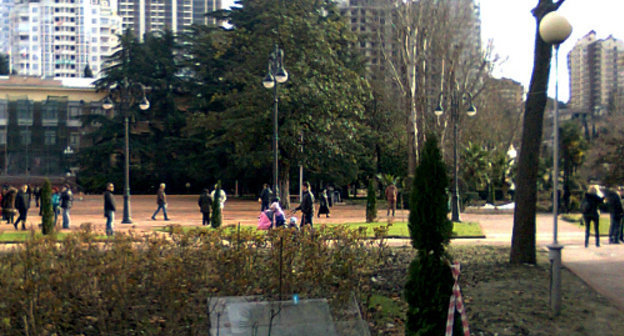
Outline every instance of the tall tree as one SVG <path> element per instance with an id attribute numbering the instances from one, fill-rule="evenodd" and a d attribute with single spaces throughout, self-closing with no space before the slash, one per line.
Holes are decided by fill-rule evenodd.
<path id="1" fill-rule="evenodd" d="M 266 73 L 268 56 L 276 44 L 284 50 L 284 63 L 290 79 L 278 87 L 279 109 L 279 176 L 282 202 L 288 203 L 290 170 L 301 162 L 309 173 L 334 172 L 341 174 L 354 174 L 348 178 L 354 179 L 357 165 L 357 154 L 364 151 L 359 141 L 365 107 L 370 95 L 369 83 L 363 78 L 363 69 L 349 46 L 355 42 L 355 36 L 348 29 L 332 1 L 272 1 L 240 1 L 241 7 L 225 12 L 224 16 L 232 25 L 232 29 L 223 32 L 225 39 L 223 52 L 228 58 L 228 71 L 221 76 L 223 85 L 229 89 L 216 98 L 224 108 L 203 115 L 197 124 L 215 135 L 215 143 L 228 150 L 229 161 L 237 163 L 229 170 L 239 175 L 268 176 L 271 168 L 273 126 L 273 91 L 264 88 L 260 82 Z M 300 152 L 300 137 L 303 132 L 305 138 L 304 151 Z"/>
<path id="2" fill-rule="evenodd" d="M 565 0 L 539 0 L 538 5 L 531 11 L 536 21 L 534 64 L 525 111 L 522 135 L 522 142 L 519 155 L 516 196 L 516 205 L 514 213 L 514 221 L 510 259 L 510 263 L 536 263 L 536 208 L 537 196 L 536 187 L 540 149 L 543 127 L 543 117 L 547 99 L 548 83 L 552 53 L 552 46 L 541 39 L 539 32 L 539 24 L 542 18 L 547 14 L 558 9 Z"/>

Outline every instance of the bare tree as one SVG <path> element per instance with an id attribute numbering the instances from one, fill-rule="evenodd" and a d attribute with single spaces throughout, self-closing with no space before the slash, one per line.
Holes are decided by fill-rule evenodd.
<path id="1" fill-rule="evenodd" d="M 536 29 L 534 59 L 534 65 L 526 104 L 523 127 L 521 148 L 519 154 L 515 212 L 510 259 L 510 263 L 536 263 L 536 239 L 535 235 L 536 227 L 536 204 L 537 198 L 536 187 L 541 139 L 542 139 L 543 118 L 547 97 L 547 92 L 552 52 L 552 46 L 541 39 L 538 29 Z M 558 9 L 565 0 L 539 0 L 538 5 L 531 11 L 536 21 L 537 28 L 542 18 L 547 14 Z"/>
<path id="2" fill-rule="evenodd" d="M 425 135 L 429 128 L 433 129 L 433 105 L 437 104 L 438 92 L 450 90 L 465 90 L 469 78 L 476 78 L 475 74 L 470 73 L 478 46 L 468 43 L 465 34 L 469 34 L 470 25 L 474 22 L 472 7 L 472 0 L 461 0 L 440 2 L 436 0 L 391 0 L 386 3 L 393 12 L 393 36 L 390 40 L 391 46 L 382 50 L 390 70 L 390 78 L 397 88 L 402 98 L 401 102 L 404 115 L 408 146 L 408 176 L 413 175 L 418 159 L 418 152 L 425 140 Z M 450 113 L 442 123 L 444 129 L 450 117 Z M 476 57 L 478 64 L 483 64 L 480 56 Z M 379 41 L 383 42 L 385 38 L 381 37 Z"/>

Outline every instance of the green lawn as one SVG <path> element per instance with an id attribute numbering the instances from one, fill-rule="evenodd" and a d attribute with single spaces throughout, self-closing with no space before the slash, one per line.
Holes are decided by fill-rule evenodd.
<path id="1" fill-rule="evenodd" d="M 453 237 L 467 237 L 472 238 L 483 237 L 484 235 L 479 224 L 472 222 L 463 222 L 459 223 L 454 223 L 453 233 Z M 356 229 L 363 227 L 367 229 L 367 236 L 371 238 L 375 236 L 374 228 L 375 229 L 389 224 L 385 222 L 375 222 L 371 223 L 359 222 L 354 223 L 334 224 L 329 224 L 329 226 L 344 225 L 352 229 Z M 386 235 L 389 237 L 398 238 L 409 238 L 409 231 L 406 222 L 395 222 L 390 226 Z M 183 226 L 179 228 L 186 232 L 195 229 L 206 230 L 210 229 L 209 227 L 197 226 Z M 156 229 L 155 231 L 168 232 L 168 227 L 161 227 Z M 237 226 L 229 225 L 225 228 L 234 230 Z M 249 225 L 243 228 L 250 228 Z"/>
<path id="2" fill-rule="evenodd" d="M 22 242 L 27 240 L 31 238 L 31 231 L 16 231 L 14 232 L 6 232 L 0 233 L 0 243 L 17 242 Z M 65 239 L 72 233 L 61 232 L 56 233 L 56 237 L 59 241 Z M 95 236 L 95 240 L 106 240 L 108 237 L 104 235 Z M 39 238 L 43 236 L 41 232 L 35 232 L 35 238 Z"/>
<path id="3" fill-rule="evenodd" d="M 610 214 L 600 215 L 599 228 L 600 236 L 608 236 L 610 225 Z M 581 220 L 582 214 L 566 214 L 561 216 L 561 220 L 568 222 L 584 229 L 584 225 L 582 225 Z M 590 228 L 590 233 L 594 235 L 594 225 L 592 224 Z"/>

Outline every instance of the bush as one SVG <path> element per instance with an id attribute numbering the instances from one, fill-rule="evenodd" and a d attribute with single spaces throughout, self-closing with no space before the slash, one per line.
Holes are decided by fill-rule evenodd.
<path id="1" fill-rule="evenodd" d="M 452 223 L 447 217 L 448 196 L 446 190 L 449 182 L 446 172 L 446 168 L 439 151 L 437 141 L 433 135 L 429 135 L 421 154 L 421 161 L 415 172 L 410 203 L 410 211 L 408 225 L 413 246 L 417 251 L 417 256 L 411 263 L 405 290 L 406 301 L 409 305 L 406 327 L 406 335 L 442 335 L 445 331 L 449 300 L 452 293 L 453 280 L 449 265 L 449 258 L 446 251 L 446 246 L 449 242 L 452 232 Z"/>
<path id="2" fill-rule="evenodd" d="M 376 260 L 375 242 L 365 240 L 361 233 L 340 227 L 320 228 L 313 232 L 306 230 L 299 232 L 289 229 L 275 229 L 262 236 L 255 229 L 229 230 L 195 230 L 185 233 L 181 230 L 172 230 L 171 236 L 154 235 L 142 237 L 134 235 L 119 234 L 102 245 L 89 230 L 83 230 L 60 241 L 49 237 L 29 239 L 21 248 L 0 255 L 1 335 L 36 335 L 208 335 L 210 307 L 206 303 L 210 297 L 255 295 L 272 301 L 296 293 L 302 298 L 327 298 L 334 313 L 351 303 L 354 295 L 359 299 L 370 296 L 369 277 Z"/>
<path id="3" fill-rule="evenodd" d="M 221 226 L 222 222 L 222 214 L 220 202 L 221 181 L 218 181 L 214 191 L 214 197 L 212 205 L 212 213 L 211 224 L 213 228 L 217 228 Z"/>
<path id="4" fill-rule="evenodd" d="M 366 215 L 366 222 L 370 223 L 375 221 L 377 216 L 376 199 L 376 193 L 373 179 L 370 179 L 368 188 L 367 192 Z"/>
<path id="5" fill-rule="evenodd" d="M 42 221 L 42 233 L 45 235 L 52 234 L 54 230 L 54 215 L 52 207 L 51 196 L 52 193 L 50 181 L 45 177 L 41 192 L 41 197 L 40 202 Z"/>

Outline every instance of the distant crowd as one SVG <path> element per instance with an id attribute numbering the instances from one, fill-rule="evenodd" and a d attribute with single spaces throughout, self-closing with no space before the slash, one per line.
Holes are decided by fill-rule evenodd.
<path id="1" fill-rule="evenodd" d="M 8 224 L 13 224 L 16 231 L 21 223 L 21 230 L 26 230 L 26 223 L 28 212 L 34 198 L 35 206 L 40 209 L 39 212 L 41 216 L 40 198 L 41 200 L 41 188 L 38 186 L 33 187 L 27 184 L 16 187 L 4 184 L 0 193 L 0 203 L 2 215 L 2 219 Z M 70 222 L 70 210 L 73 204 L 73 196 L 70 185 L 64 185 L 59 188 L 57 187 L 52 188 L 51 202 L 54 215 L 54 225 L 57 226 L 58 218 L 62 213 L 62 228 L 69 228 Z"/>

